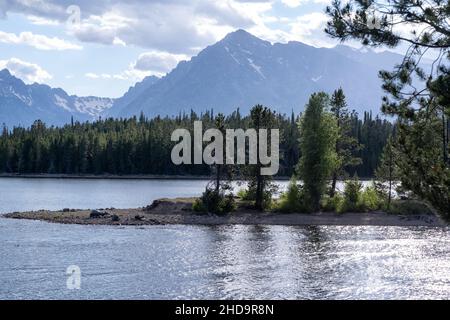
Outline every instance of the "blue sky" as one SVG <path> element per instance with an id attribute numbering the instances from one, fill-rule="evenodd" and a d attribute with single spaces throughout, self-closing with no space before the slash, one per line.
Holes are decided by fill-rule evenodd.
<path id="1" fill-rule="evenodd" d="M 7 68 L 14 74 L 28 83 L 38 82 L 65 89 L 69 94 L 119 97 L 132 85 L 147 75 L 161 76 L 170 71 L 181 60 L 188 59 L 205 47 L 216 42 L 232 31 L 242 28 L 261 38 L 273 42 L 301 41 L 314 46 L 332 46 L 337 43 L 322 32 L 327 18 L 323 12 L 329 0 L 131 0 L 127 1 L 109 0 L 57 0 L 0 0 L 0 68 Z"/>

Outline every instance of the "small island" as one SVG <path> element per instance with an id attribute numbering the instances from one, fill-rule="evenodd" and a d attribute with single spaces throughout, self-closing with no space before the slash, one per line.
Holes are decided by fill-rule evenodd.
<path id="1" fill-rule="evenodd" d="M 285 213 L 269 211 L 261 212 L 253 209 L 244 201 L 237 201 L 237 207 L 235 211 L 223 215 L 195 212 L 193 208 L 196 198 L 177 198 L 175 199 L 163 199 L 155 200 L 151 205 L 142 208 L 128 209 L 117 209 L 113 208 L 94 210 L 65 209 L 60 211 L 49 211 L 45 210 L 28 212 L 17 212 L 4 215 L 5 218 L 38 220 L 56 223 L 90 225 L 129 225 L 133 226 L 181 224 L 188 225 L 233 225 L 237 224 L 248 225 L 286 225 L 290 226 L 325 225 L 347 225 L 398 226 L 417 226 L 440 227 L 448 226 L 446 222 L 436 215 L 430 212 L 425 212 L 421 214 L 393 214 L 380 211 L 366 212 L 351 212 L 345 213 L 327 212 L 305 213 Z"/>

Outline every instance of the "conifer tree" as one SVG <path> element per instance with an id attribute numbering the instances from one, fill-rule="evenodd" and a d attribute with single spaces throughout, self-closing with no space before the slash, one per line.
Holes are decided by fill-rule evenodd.
<path id="1" fill-rule="evenodd" d="M 376 177 L 375 187 L 384 195 L 388 194 L 387 195 L 387 207 L 389 210 L 392 200 L 392 195 L 394 183 L 399 180 L 399 172 L 397 168 L 396 161 L 397 155 L 394 146 L 393 138 L 389 136 L 387 143 L 384 148 L 381 158 L 380 163 L 375 173 Z"/>
<path id="2" fill-rule="evenodd" d="M 261 173 L 262 164 L 259 160 L 259 153 L 258 156 L 258 160 L 256 165 L 248 165 L 245 171 L 247 177 L 250 194 L 254 194 L 255 202 L 255 208 L 258 210 L 263 210 L 269 205 L 272 199 L 272 195 L 276 192 L 276 187 L 271 176 L 263 175 Z M 274 128 L 276 118 L 275 113 L 268 108 L 261 105 L 255 105 L 250 112 L 250 128 L 253 128 L 258 133 L 260 129 L 268 129 L 269 134 L 271 128 Z M 256 150 L 260 149 L 259 135 L 257 134 L 257 141 Z M 268 138 L 270 142 L 270 134 Z"/>
<path id="3" fill-rule="evenodd" d="M 321 198 L 325 191 L 327 183 L 336 167 L 337 157 L 335 148 L 338 135 L 337 123 L 335 117 L 328 111 L 329 105 L 329 96 L 322 92 L 318 93 L 314 93 L 310 98 L 300 122 L 300 144 L 301 156 L 298 168 L 299 177 L 303 180 L 306 199 L 310 207 L 311 211 L 319 210 Z"/>
<path id="4" fill-rule="evenodd" d="M 351 136 L 351 118 L 348 112 L 345 96 L 341 87 L 340 89 L 334 91 L 330 103 L 331 107 L 331 111 L 335 116 L 338 129 L 338 136 L 335 147 L 337 158 L 336 166 L 333 172 L 330 190 L 330 197 L 334 196 L 336 187 L 337 179 L 345 174 L 345 168 L 359 165 L 361 163 L 361 159 L 355 155 L 355 151 L 359 150 L 361 147 L 355 137 Z"/>
<path id="5" fill-rule="evenodd" d="M 352 39 L 361 41 L 363 45 L 377 47 L 383 46 L 393 48 L 403 44 L 408 46 L 403 59 L 392 71 L 379 71 L 383 82 L 383 89 L 389 94 L 382 100 L 382 110 L 387 114 L 397 116 L 400 129 L 398 133 L 399 145 L 399 156 L 402 163 L 400 177 L 402 185 L 416 195 L 429 202 L 442 213 L 448 215 L 449 209 L 450 163 L 448 155 L 449 150 L 448 127 L 448 118 L 450 114 L 450 70 L 448 64 L 450 57 L 450 7 L 448 1 L 438 0 L 391 0 L 387 1 L 355 0 L 343 2 L 336 0 L 326 10 L 330 18 L 325 31 L 330 35 L 343 41 Z M 432 67 L 424 69 L 422 61 L 425 54 L 434 50 Z M 411 31 L 407 34 L 401 31 L 406 28 Z"/>

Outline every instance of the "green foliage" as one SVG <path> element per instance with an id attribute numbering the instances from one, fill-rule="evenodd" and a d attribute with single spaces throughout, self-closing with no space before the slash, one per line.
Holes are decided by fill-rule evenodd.
<path id="1" fill-rule="evenodd" d="M 207 211 L 208 211 L 206 207 L 203 203 L 202 199 L 198 198 L 196 198 L 192 206 L 192 210 L 199 213 L 207 213 Z"/>
<path id="2" fill-rule="evenodd" d="M 402 188 L 409 190 L 419 198 L 427 201 L 445 217 L 450 217 L 450 164 L 445 159 L 442 150 L 442 146 L 443 138 L 442 134 L 443 126 L 441 119 L 435 114 L 431 114 L 426 118 L 416 119 L 413 124 L 407 123 L 401 123 L 399 127 L 399 140 L 396 146 L 396 151 L 399 155 L 397 165 Z"/>
<path id="3" fill-rule="evenodd" d="M 369 186 L 365 188 L 361 194 L 360 198 L 360 202 L 358 206 L 364 210 L 365 211 L 374 211 L 384 209 L 385 203 L 385 201 L 381 198 L 379 193 L 374 186 Z"/>
<path id="4" fill-rule="evenodd" d="M 386 145 L 383 151 L 381 158 L 380 163 L 375 173 L 376 178 L 375 187 L 378 192 L 379 196 L 383 196 L 387 203 L 387 207 L 389 208 L 393 197 L 393 189 L 395 186 L 395 182 L 400 179 L 399 172 L 397 167 L 396 162 L 399 158 L 398 154 L 395 150 L 393 137 L 389 137 Z"/>
<path id="5" fill-rule="evenodd" d="M 356 212 L 362 210 L 361 203 L 362 185 L 357 178 L 355 179 L 349 180 L 345 183 L 344 192 L 344 200 L 342 206 L 339 211 L 342 212 Z"/>
<path id="6" fill-rule="evenodd" d="M 237 193 L 237 197 L 241 199 L 242 200 L 247 201 L 256 199 L 254 197 L 254 196 L 249 193 L 248 189 L 242 188 L 244 189 L 239 189 Z"/>
<path id="7" fill-rule="evenodd" d="M 222 191 L 224 192 L 228 192 L 232 190 L 231 182 L 233 177 L 233 166 L 219 163 L 217 163 L 212 166 L 213 168 L 214 177 L 213 181 L 215 191 L 218 192 Z M 218 129 L 224 136 L 226 133 L 225 117 L 221 112 L 215 118 L 214 124 L 216 129 Z M 219 155 L 223 158 L 225 157 L 225 153 L 222 148 L 222 155 Z M 217 150 L 214 151 L 217 152 Z"/>
<path id="8" fill-rule="evenodd" d="M 232 194 L 225 194 L 220 191 L 218 192 L 214 189 L 207 187 L 204 192 L 200 198 L 194 201 L 192 209 L 197 212 L 209 213 L 213 213 L 219 215 L 224 215 L 233 211 L 236 209 L 236 206 L 234 198 Z"/>
<path id="9" fill-rule="evenodd" d="M 259 210 L 263 210 L 271 208 L 273 201 L 273 196 L 278 190 L 278 186 L 269 178 L 263 180 L 262 204 L 262 207 L 252 206 Z M 242 200 L 253 201 L 256 205 L 257 185 L 256 180 L 251 180 L 248 182 L 248 186 L 244 193 L 241 193 L 246 196 Z"/>
<path id="10" fill-rule="evenodd" d="M 354 167 L 361 164 L 361 158 L 357 156 L 356 152 L 362 149 L 356 137 L 352 136 L 351 129 L 352 128 L 351 123 L 353 117 L 349 113 L 347 107 L 346 99 L 342 88 L 334 91 L 330 103 L 332 113 L 336 119 L 338 132 L 338 136 L 336 140 L 335 149 L 337 159 L 335 167 L 333 171 L 330 192 L 330 196 L 333 197 L 335 193 L 336 185 L 338 178 L 342 178 L 346 175 L 345 168 Z"/>
<path id="11" fill-rule="evenodd" d="M 293 213 L 297 212 L 298 213 L 307 211 L 307 207 L 305 204 L 305 199 L 303 190 L 296 180 L 295 175 L 291 179 L 286 192 L 282 193 L 279 200 L 275 203 L 274 210 L 277 211 L 287 213 Z"/>
<path id="12" fill-rule="evenodd" d="M 336 166 L 337 159 L 335 149 L 338 133 L 336 119 L 329 113 L 326 110 L 329 104 L 329 98 L 324 92 L 312 94 L 300 122 L 300 149 L 302 155 L 298 167 L 298 172 L 304 184 L 305 195 L 308 200 L 309 209 L 316 212 L 320 206 L 320 200 L 325 191 L 327 182 Z"/>
<path id="13" fill-rule="evenodd" d="M 89 123 L 74 122 L 74 124 L 61 127 L 47 127 L 39 120 L 29 128 L 4 128 L 0 132 L 0 172 L 11 173 L 94 174 L 113 174 L 117 175 L 136 174 L 177 175 L 211 175 L 215 168 L 204 164 L 192 166 L 186 165 L 176 166 L 170 160 L 170 152 L 175 143 L 170 140 L 171 134 L 176 128 L 185 128 L 191 130 L 195 120 L 202 120 L 205 129 L 217 127 L 217 121 L 210 111 L 200 116 L 194 112 L 171 118 L 156 117 L 150 120 L 145 117 L 125 119 L 104 119 Z M 291 176 L 300 156 L 298 140 L 299 134 L 296 115 L 289 116 L 277 115 L 273 126 L 280 129 L 280 176 Z M 366 135 L 374 138 L 386 136 L 393 126 L 385 120 L 376 125 L 377 121 L 367 118 L 360 120 L 354 114 L 351 121 L 352 135 L 362 143 L 366 143 Z M 238 109 L 224 119 L 226 128 L 240 128 L 245 129 L 250 126 L 250 117 L 241 115 Z M 363 165 L 356 167 L 359 176 L 370 176 L 373 172 L 373 161 L 365 161 Z M 367 152 L 375 159 L 380 155 L 381 149 L 371 147 Z M 383 146 L 382 141 L 372 140 L 370 145 Z"/>
<path id="14" fill-rule="evenodd" d="M 244 166 L 244 176 L 248 183 L 248 189 L 250 194 L 254 195 L 254 207 L 258 210 L 263 210 L 269 208 L 272 202 L 272 196 L 277 190 L 277 185 L 273 183 L 273 179 L 272 176 L 266 175 L 262 175 L 261 172 L 262 165 L 259 161 L 257 164 L 251 164 Z M 255 129 L 257 133 L 261 129 L 277 129 L 276 124 L 276 114 L 268 108 L 261 105 L 255 105 L 250 112 L 250 127 Z M 256 150 L 260 149 L 259 135 L 257 135 L 257 146 Z M 268 138 L 269 142 L 267 148 L 271 150 L 270 141 L 270 130 L 269 131 Z"/>
<path id="15" fill-rule="evenodd" d="M 344 201 L 344 197 L 339 193 L 335 193 L 333 197 L 328 196 L 324 196 L 321 202 L 321 207 L 324 212 L 341 212 Z"/>
<path id="16" fill-rule="evenodd" d="M 401 62 L 391 71 L 380 71 L 380 76 L 383 82 L 383 88 L 388 94 L 382 101 L 382 112 L 398 117 L 398 143 L 395 148 L 398 155 L 397 165 L 402 187 L 428 202 L 444 216 L 450 217 L 450 72 L 449 64 L 450 58 L 449 44 L 450 40 L 449 19 L 450 19 L 449 1 L 435 0 L 427 1 L 425 7 L 423 1 L 415 1 L 411 0 L 382 2 L 358 0 L 351 0 L 347 2 L 335 1 L 325 10 L 330 18 L 326 30 L 328 34 L 341 40 L 359 40 L 362 44 L 377 47 L 395 47 L 402 43 L 410 44 Z M 424 69 L 421 61 L 424 55 L 430 48 L 438 52 L 433 63 L 433 68 Z M 376 28 L 368 24 L 367 8 L 370 4 L 370 14 L 378 16 L 380 24 Z M 412 30 L 406 35 L 393 31 L 406 26 Z"/>
<path id="17" fill-rule="evenodd" d="M 389 211 L 388 212 L 392 214 L 403 215 L 424 215 L 422 214 L 434 215 L 433 210 L 425 203 L 421 201 L 417 200 L 394 200 Z"/>
<path id="18" fill-rule="evenodd" d="M 321 206 L 323 211 L 328 212 L 337 212 L 341 213 L 348 212 L 362 212 L 384 210 L 385 206 L 385 201 L 378 193 L 374 186 L 369 186 L 363 189 L 361 183 L 356 180 L 351 180 L 346 182 L 344 194 L 336 193 L 333 197 L 325 196 L 322 201 Z"/>
<path id="19" fill-rule="evenodd" d="M 337 195 L 337 199 L 334 202 L 334 207 L 336 211 L 341 213 L 348 212 L 364 212 L 371 211 L 384 210 L 386 205 L 385 199 L 381 197 L 374 185 L 363 188 L 361 183 L 356 178 L 346 182 L 343 196 Z"/>

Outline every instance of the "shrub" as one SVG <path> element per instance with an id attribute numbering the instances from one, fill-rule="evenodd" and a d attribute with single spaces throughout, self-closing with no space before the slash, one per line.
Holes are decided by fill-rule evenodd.
<path id="1" fill-rule="evenodd" d="M 373 211 L 382 209 L 384 206 L 384 202 L 382 196 L 380 196 L 380 193 L 376 190 L 374 186 L 369 186 L 361 193 L 359 201 L 359 205 L 358 206 L 356 206 L 365 211 Z"/>
<path id="2" fill-rule="evenodd" d="M 280 198 L 274 206 L 274 210 L 282 212 L 290 213 L 295 212 L 307 212 L 305 205 L 304 196 L 304 192 L 302 188 L 298 184 L 295 177 L 293 177 L 290 182 L 288 186 L 287 191 L 281 194 Z"/>
<path id="3" fill-rule="evenodd" d="M 361 202 L 360 200 L 361 196 L 362 185 L 357 178 L 346 182 L 344 190 L 344 200 L 341 208 L 339 208 L 339 212 L 355 212 L 361 210 L 360 206 Z"/>
<path id="4" fill-rule="evenodd" d="M 342 195 L 338 193 L 337 193 L 332 197 L 325 197 L 322 199 L 321 206 L 322 210 L 326 212 L 340 212 L 344 201 L 344 199 Z"/>
<path id="5" fill-rule="evenodd" d="M 207 212 L 207 210 L 205 206 L 203 204 L 202 200 L 200 198 L 196 198 L 192 206 L 192 210 L 196 212 Z"/>
<path id="6" fill-rule="evenodd" d="M 403 215 L 420 215 L 425 214 L 430 215 L 434 215 L 434 211 L 430 206 L 423 202 L 418 200 L 413 200 L 394 200 L 391 204 L 391 206 L 388 212 L 392 214 Z"/>
<path id="7" fill-rule="evenodd" d="M 238 197 L 242 200 L 247 201 L 251 201 L 255 200 L 255 198 L 254 194 L 252 195 L 250 191 L 246 189 L 239 189 L 237 193 L 237 197 Z"/>
<path id="8" fill-rule="evenodd" d="M 236 205 L 235 200 L 232 194 L 228 194 L 222 199 L 221 208 L 221 213 L 228 213 L 236 210 Z"/>
<path id="9" fill-rule="evenodd" d="M 218 192 L 211 188 L 207 187 L 205 191 L 200 198 L 196 199 L 193 204 L 192 209 L 197 212 L 201 212 L 205 213 L 209 212 L 221 215 L 234 211 L 236 207 L 234 198 L 232 194 L 225 195 L 223 192 Z"/>
<path id="10" fill-rule="evenodd" d="M 262 208 L 265 209 L 273 207 L 273 202 L 272 195 L 276 193 L 278 189 L 277 185 L 273 183 L 270 181 L 267 181 L 263 182 L 264 186 L 263 185 L 262 204 Z M 246 190 L 245 191 L 245 196 L 242 200 L 251 201 L 256 201 L 256 195 L 257 185 L 256 181 L 250 181 Z"/>

